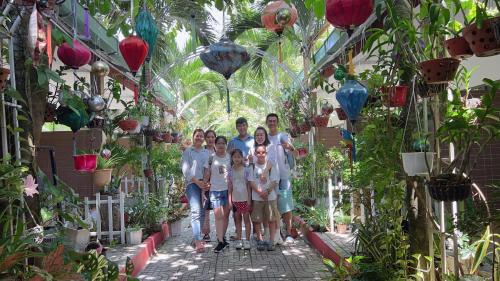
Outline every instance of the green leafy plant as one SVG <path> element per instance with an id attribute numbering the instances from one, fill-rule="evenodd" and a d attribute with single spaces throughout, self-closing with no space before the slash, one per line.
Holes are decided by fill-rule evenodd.
<path id="1" fill-rule="evenodd" d="M 155 194 L 137 194 L 136 201 L 132 206 L 127 209 L 127 213 L 129 214 L 129 225 L 135 226 L 139 225 L 144 228 L 146 233 L 153 233 L 159 230 L 161 221 L 166 218 L 168 209 L 165 203 Z"/>
<path id="2" fill-rule="evenodd" d="M 337 224 L 341 224 L 348 225 L 351 223 L 351 216 L 347 215 L 340 215 L 335 217 L 335 222 L 336 220 Z"/>
<path id="3" fill-rule="evenodd" d="M 326 232 L 329 225 L 329 218 L 328 209 L 323 204 L 319 204 L 318 206 L 311 207 L 307 207 L 305 213 L 303 217 L 308 224 L 315 230 L 313 231 L 322 232 Z"/>

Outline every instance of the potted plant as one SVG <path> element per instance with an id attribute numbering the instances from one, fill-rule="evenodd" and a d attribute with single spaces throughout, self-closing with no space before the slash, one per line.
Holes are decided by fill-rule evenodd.
<path id="1" fill-rule="evenodd" d="M 351 217 L 347 215 L 339 215 L 335 217 L 336 226 L 337 230 L 337 233 L 341 234 L 345 234 L 347 231 L 347 227 L 351 222 Z"/>
<path id="2" fill-rule="evenodd" d="M 466 26 L 463 30 L 463 36 L 468 43 L 474 54 L 479 57 L 485 57 L 500 54 L 500 41 L 497 34 L 494 33 L 498 31 L 498 26 L 500 23 L 500 7 L 498 1 L 495 1 L 496 6 L 496 10 L 488 8 L 489 0 L 481 2 L 470 0 L 466 1 L 453 1 L 454 3 L 464 16 L 464 22 Z M 473 7 L 468 11 L 463 7 Z"/>
<path id="3" fill-rule="evenodd" d="M 335 108 L 336 114 L 337 114 L 337 118 L 342 121 L 345 120 L 347 120 L 347 115 L 344 110 L 340 107 L 339 108 Z"/>
<path id="4" fill-rule="evenodd" d="M 453 38 L 447 39 L 444 43 L 446 49 L 452 58 L 461 59 L 465 59 L 470 57 L 474 54 L 467 41 L 461 34 L 463 29 L 463 25 L 459 22 L 453 19 L 448 25 L 448 29 L 453 36 Z M 465 20 L 467 23 L 467 16 Z"/>
<path id="5" fill-rule="evenodd" d="M 126 103 L 122 101 L 121 101 L 125 108 L 125 111 L 117 118 L 121 119 L 118 122 L 118 126 L 124 131 L 130 133 L 136 133 L 138 128 L 140 129 L 138 118 L 140 117 L 140 112 L 138 107 L 132 106 L 132 102 Z"/>
<path id="6" fill-rule="evenodd" d="M 326 101 L 322 104 L 321 109 L 321 115 L 329 115 L 333 113 L 334 109 L 333 105 L 332 105 Z"/>
<path id="7" fill-rule="evenodd" d="M 2 91 L 6 88 L 10 71 L 9 69 L 5 68 L 1 67 L 3 68 L 0 68 L 0 91 Z"/>
<path id="8" fill-rule="evenodd" d="M 74 155 L 73 157 L 74 163 L 74 169 L 78 172 L 92 172 L 96 169 L 97 161 L 97 154 L 82 154 L 78 155 Z"/>
<path id="9" fill-rule="evenodd" d="M 167 221 L 169 225 L 170 234 L 175 237 L 181 235 L 182 229 L 182 218 L 186 217 L 186 210 L 184 206 L 180 202 L 180 200 L 179 200 L 173 204 L 168 208 L 167 215 Z"/>
<path id="10" fill-rule="evenodd" d="M 142 228 L 139 226 L 141 225 L 133 225 L 135 226 L 127 227 L 126 232 L 126 238 L 127 244 L 132 245 L 137 245 L 141 243 L 142 241 Z"/>
<path id="11" fill-rule="evenodd" d="M 313 120 L 315 127 L 326 127 L 328 126 L 329 118 L 331 116 L 327 115 L 316 115 Z"/>
<path id="12" fill-rule="evenodd" d="M 412 176 L 423 175 L 429 174 L 429 171 L 432 171 L 435 153 L 429 151 L 430 146 L 426 139 L 418 138 L 412 144 L 412 152 L 406 152 L 401 154 L 403 165 L 404 170 L 408 176 Z"/>
<path id="13" fill-rule="evenodd" d="M 405 106 L 408 92 L 408 86 L 404 85 L 400 85 L 398 86 L 382 87 L 381 89 L 383 94 L 382 97 L 382 101 L 386 106 L 391 107 L 401 107 Z"/>
<path id="14" fill-rule="evenodd" d="M 312 229 L 316 232 L 326 232 L 328 231 L 327 226 L 329 223 L 329 219 L 328 210 L 326 209 L 324 205 L 320 204 L 319 206 L 315 206 L 309 207 L 306 210 L 305 219 Z"/>
<path id="15" fill-rule="evenodd" d="M 484 151 L 485 146 L 493 140 L 498 139 L 500 132 L 500 109 L 496 106 L 493 103 L 500 87 L 500 83 L 487 79 L 482 80 L 489 86 L 489 91 L 481 96 L 481 104 L 474 108 L 469 108 L 466 103 L 469 92 L 467 77 L 471 77 L 464 71 L 457 80 L 457 86 L 453 91 L 453 100 L 448 103 L 446 109 L 444 116 L 444 120 L 437 132 L 437 136 L 442 142 L 454 143 L 455 157 L 438 175 L 432 176 L 427 184 L 429 188 L 429 192 L 432 198 L 441 201 L 458 201 L 466 199 L 469 196 L 472 182 L 470 178 L 471 171 L 477 163 L 479 157 Z M 461 91 L 462 86 L 461 83 L 465 84 L 465 99 L 462 98 Z"/>
<path id="16" fill-rule="evenodd" d="M 102 152 L 98 155 L 96 169 L 93 174 L 93 185 L 98 188 L 101 189 L 108 185 L 111 181 L 111 177 L 112 175 L 113 169 L 125 159 L 122 149 L 114 148 L 110 150 L 106 148 L 102 150 Z"/>

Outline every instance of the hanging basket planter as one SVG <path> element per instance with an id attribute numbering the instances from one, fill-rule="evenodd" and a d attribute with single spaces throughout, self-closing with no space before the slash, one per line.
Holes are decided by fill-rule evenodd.
<path id="1" fill-rule="evenodd" d="M 100 170 L 95 170 L 93 174 L 93 185 L 98 188 L 101 189 L 108 185 L 111 181 L 111 177 L 113 169 L 98 169 Z"/>
<path id="2" fill-rule="evenodd" d="M 322 115 L 328 115 L 332 114 L 334 110 L 333 105 L 332 105 L 327 102 L 326 103 L 322 105 L 321 110 Z"/>
<path id="3" fill-rule="evenodd" d="M 97 155 L 95 154 L 83 154 L 81 155 L 75 155 L 73 156 L 74 164 L 74 169 L 78 172 L 92 172 L 96 169 L 97 161 Z"/>
<path id="4" fill-rule="evenodd" d="M 472 183 L 470 178 L 465 178 L 460 175 L 454 174 L 442 174 L 435 177 L 431 177 L 428 183 L 429 190 L 430 196 L 434 199 L 438 201 L 462 201 L 470 196 Z"/>
<path id="5" fill-rule="evenodd" d="M 461 60 L 459 60 L 452 58 L 439 58 L 441 59 L 426 60 L 428 61 L 421 62 L 419 66 L 425 82 L 428 84 L 440 84 L 447 83 L 453 80 L 455 76 Z"/>
<path id="6" fill-rule="evenodd" d="M 336 113 L 339 120 L 347 120 L 347 115 L 342 108 L 335 108 Z"/>
<path id="7" fill-rule="evenodd" d="M 121 120 L 118 122 L 118 126 L 124 131 L 130 132 L 136 130 L 137 126 L 138 128 L 139 123 L 137 120 L 131 119 L 127 119 L 125 120 Z"/>
<path id="8" fill-rule="evenodd" d="M 401 153 L 402 160 L 403 162 L 403 166 L 404 170 L 408 176 L 427 175 L 428 171 L 432 171 L 434 158 L 434 153 L 430 152 L 410 152 L 408 153 Z"/>
<path id="9" fill-rule="evenodd" d="M 407 96 L 408 90 L 408 86 L 395 86 L 391 87 L 383 87 L 382 90 L 383 94 L 382 99 L 384 105 L 391 107 L 403 107 L 406 103 Z"/>
<path id="10" fill-rule="evenodd" d="M 308 152 L 308 149 L 306 148 L 298 148 L 297 150 L 299 159 L 300 158 L 305 158 L 303 157 L 307 156 Z"/>
<path id="11" fill-rule="evenodd" d="M 476 56 L 481 57 L 485 57 L 500 54 L 500 34 L 495 34 L 495 30 L 497 30 L 497 33 L 500 28 L 500 17 L 495 17 L 483 21 L 481 29 L 478 29 L 477 24 L 472 24 L 464 28 L 463 33 L 464 38 L 468 42 L 471 49 Z"/>
<path id="12" fill-rule="evenodd" d="M 330 65 L 328 66 L 323 69 L 322 69 L 320 73 L 323 78 L 326 79 L 333 75 L 335 71 L 334 67 L 332 66 L 334 65 Z"/>
<path id="13" fill-rule="evenodd" d="M 311 126 L 309 122 L 307 121 L 305 121 L 299 124 L 299 129 L 301 134 L 304 134 L 310 131 L 311 130 Z"/>
<path id="14" fill-rule="evenodd" d="M 434 96 L 447 89 L 447 84 L 428 84 L 424 81 L 420 80 L 417 83 L 416 92 L 420 97 L 425 98 Z"/>
<path id="15" fill-rule="evenodd" d="M 461 37 L 456 37 L 445 41 L 445 46 L 448 52 L 452 58 L 459 59 L 465 59 L 470 57 L 474 54 L 465 38 L 460 36 Z"/>
<path id="16" fill-rule="evenodd" d="M 327 115 L 319 115 L 314 117 L 314 123 L 315 127 L 327 127 L 328 125 L 329 120 L 329 116 Z"/>

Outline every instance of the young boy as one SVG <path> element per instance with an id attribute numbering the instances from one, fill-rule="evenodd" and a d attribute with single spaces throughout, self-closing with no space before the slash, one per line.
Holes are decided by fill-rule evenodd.
<path id="1" fill-rule="evenodd" d="M 268 165 L 272 165 L 266 160 L 267 153 L 265 145 L 258 145 L 255 149 L 257 160 L 253 169 L 253 179 L 261 179 L 261 176 L 264 172 L 267 179 L 265 182 L 258 180 L 251 181 L 250 183 L 252 190 L 252 201 L 253 209 L 251 217 L 257 232 L 259 240 L 257 244 L 257 249 L 261 251 L 267 249 L 269 251 L 274 251 L 275 249 L 274 241 L 263 242 L 261 231 L 261 222 L 269 223 L 270 237 L 275 237 L 277 226 L 276 222 L 280 219 L 280 214 L 277 205 L 277 194 L 276 190 L 279 182 L 279 171 L 275 165 L 270 166 L 270 170 L 266 169 Z"/>

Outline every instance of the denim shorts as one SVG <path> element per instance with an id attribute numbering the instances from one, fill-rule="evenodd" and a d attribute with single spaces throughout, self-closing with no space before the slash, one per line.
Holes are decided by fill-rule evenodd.
<path id="1" fill-rule="evenodd" d="M 228 195 L 228 190 L 223 190 L 225 191 L 210 191 L 210 199 L 212 206 L 214 209 L 220 207 L 227 206 L 229 202 Z"/>
<path id="2" fill-rule="evenodd" d="M 292 189 L 291 182 L 289 178 L 282 178 L 284 179 L 280 179 L 279 184 L 279 190 L 290 190 Z"/>

